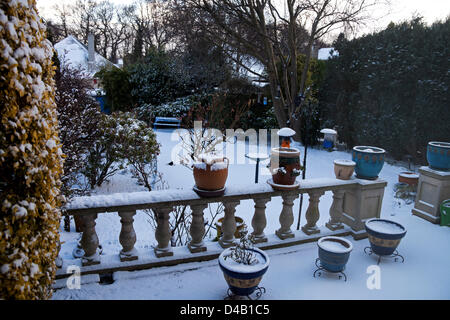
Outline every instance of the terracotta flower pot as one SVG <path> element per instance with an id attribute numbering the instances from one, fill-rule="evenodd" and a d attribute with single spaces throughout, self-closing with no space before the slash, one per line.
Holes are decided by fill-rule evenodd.
<path id="1" fill-rule="evenodd" d="M 293 148 L 273 148 L 271 152 L 270 169 L 272 174 L 272 178 L 274 183 L 280 185 L 293 185 L 297 177 L 300 173 L 301 168 L 300 161 L 300 150 Z"/>
<path id="2" fill-rule="evenodd" d="M 356 164 L 354 161 L 348 160 L 334 160 L 334 172 L 337 179 L 344 180 L 349 180 L 353 174 Z"/>
<path id="3" fill-rule="evenodd" d="M 241 231 L 242 231 L 245 225 L 244 220 L 240 217 L 235 216 L 236 225 L 236 229 L 235 234 L 234 233 L 235 238 L 240 238 Z M 220 218 L 219 218 L 215 225 L 216 226 L 217 234 L 217 240 L 220 239 L 220 238 L 222 234 L 222 225 L 224 218 L 224 217 Z"/>
<path id="4" fill-rule="evenodd" d="M 415 173 L 411 172 L 401 172 L 399 175 L 398 181 L 401 183 L 405 183 L 409 185 L 417 185 L 418 183 L 419 175 Z"/>
<path id="5" fill-rule="evenodd" d="M 216 158 L 204 157 L 200 157 L 200 162 L 193 165 L 193 172 L 196 185 L 198 189 L 206 190 L 211 191 L 223 189 L 225 185 L 227 179 L 229 162 L 228 158 L 224 157 Z"/>

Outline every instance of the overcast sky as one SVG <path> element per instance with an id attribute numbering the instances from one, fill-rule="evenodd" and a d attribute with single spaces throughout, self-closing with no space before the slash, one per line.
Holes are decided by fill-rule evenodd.
<path id="1" fill-rule="evenodd" d="M 375 20 L 370 22 L 366 29 L 361 33 L 376 31 L 384 29 L 391 21 L 398 22 L 409 19 L 414 15 L 422 15 L 427 23 L 431 23 L 437 20 L 446 18 L 450 13 L 450 0 L 391 0 L 391 4 L 390 7 L 383 6 L 373 12 L 373 16 Z M 56 3 L 61 4 L 65 3 L 69 4 L 75 2 L 75 0 L 37 0 L 37 5 L 41 15 L 48 18 L 52 18 L 52 6 Z M 133 0 L 110 0 L 117 4 L 131 4 Z"/>

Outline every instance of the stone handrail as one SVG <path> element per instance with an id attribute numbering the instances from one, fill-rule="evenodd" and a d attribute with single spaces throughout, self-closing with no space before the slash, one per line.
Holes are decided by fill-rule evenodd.
<path id="1" fill-rule="evenodd" d="M 84 253 L 81 264 L 85 273 L 101 272 L 105 270 L 133 270 L 133 261 L 140 259 L 138 251 L 134 247 L 136 240 L 136 234 L 133 227 L 133 218 L 137 210 L 152 209 L 156 215 L 157 224 L 155 237 L 158 244 L 154 249 L 154 257 L 167 264 L 146 263 L 147 267 L 158 265 L 168 265 L 193 260 L 174 257 L 173 248 L 170 247 L 170 237 L 169 219 L 174 207 L 189 205 L 193 214 L 190 229 L 191 242 L 187 245 L 191 255 L 200 254 L 205 260 L 217 257 L 217 250 L 210 250 L 203 240 L 205 232 L 203 211 L 209 203 L 224 203 L 224 219 L 222 225 L 222 235 L 218 242 L 222 249 L 234 245 L 236 226 L 234 213 L 241 200 L 254 199 L 255 209 L 251 224 L 256 241 L 259 246 L 269 248 L 270 242 L 264 232 L 266 225 L 266 205 L 272 197 L 281 196 L 283 201 L 279 219 L 280 227 L 275 233 L 278 240 L 277 246 L 290 245 L 318 239 L 321 235 L 321 230 L 316 224 L 320 216 L 318 204 L 322 195 L 327 191 L 333 191 L 333 202 L 329 211 L 330 218 L 325 227 L 333 234 L 352 234 L 356 240 L 365 237 L 364 220 L 380 216 L 381 206 L 386 182 L 381 180 L 371 181 L 357 179 L 343 180 L 318 178 L 302 180 L 298 189 L 287 191 L 277 191 L 267 184 L 252 184 L 241 186 L 227 186 L 224 196 L 213 198 L 201 198 L 192 190 L 169 190 L 100 195 L 75 198 L 63 208 L 68 214 L 82 217 L 84 223 L 81 243 Z M 97 214 L 107 212 L 118 212 L 121 219 L 122 228 L 119 237 L 122 249 L 118 256 L 126 268 L 116 263 L 114 267 L 104 264 L 97 252 L 99 241 L 95 229 Z M 300 237 L 290 229 L 294 221 L 293 206 L 294 201 L 299 195 L 305 193 L 309 195 L 309 204 L 305 216 L 306 222 L 301 229 L 305 238 L 295 240 Z M 59 271 L 59 277 L 64 276 L 64 271 Z"/>

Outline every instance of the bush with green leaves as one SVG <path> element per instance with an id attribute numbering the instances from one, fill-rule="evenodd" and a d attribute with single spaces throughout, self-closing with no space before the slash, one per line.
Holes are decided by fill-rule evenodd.
<path id="1" fill-rule="evenodd" d="M 155 170 L 154 161 L 159 153 L 159 145 L 156 140 L 156 136 L 152 129 L 148 127 L 146 123 L 137 119 L 130 113 L 124 113 L 120 112 L 112 115 L 103 115 L 99 128 L 101 132 L 100 137 L 92 146 L 89 150 L 87 158 L 88 162 L 83 172 L 89 182 L 91 189 L 99 186 L 118 171 L 122 169 L 127 165 L 131 167 L 133 174 L 138 180 L 142 184 L 150 191 L 151 189 L 151 177 Z"/>
<path id="2" fill-rule="evenodd" d="M 186 116 L 191 109 L 202 103 L 207 97 L 207 95 L 196 94 L 176 99 L 175 101 L 169 102 L 159 105 L 144 104 L 136 108 L 134 111 L 138 119 L 150 124 L 154 121 L 155 117 L 171 117 L 182 118 Z"/>
<path id="3" fill-rule="evenodd" d="M 179 97 L 185 96 L 192 92 L 188 87 L 188 76 L 180 66 L 177 61 L 164 52 L 155 50 L 149 52 L 143 61 L 130 66 L 128 70 L 130 74 L 129 82 L 131 86 L 131 95 L 138 105 L 148 104 L 155 105 L 159 105 L 169 101 L 172 101 Z"/>
<path id="4" fill-rule="evenodd" d="M 131 94 L 130 72 L 126 69 L 122 69 L 112 66 L 107 66 L 100 70 L 96 75 L 101 81 L 103 89 L 106 91 L 106 108 L 113 112 L 118 111 L 130 111 L 134 106 L 134 100 Z"/>

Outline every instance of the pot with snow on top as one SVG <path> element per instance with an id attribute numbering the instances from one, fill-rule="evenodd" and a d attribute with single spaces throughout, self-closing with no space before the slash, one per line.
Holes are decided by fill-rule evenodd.
<path id="1" fill-rule="evenodd" d="M 450 171 L 450 143 L 446 142 L 429 142 L 427 148 L 427 159 L 430 168 L 435 170 L 442 171 Z"/>
<path id="2" fill-rule="evenodd" d="M 356 177 L 361 179 L 372 180 L 376 180 L 384 164 L 385 156 L 385 150 L 381 148 L 369 146 L 354 146 L 352 153 L 352 159 L 356 164 L 355 169 Z"/>
<path id="3" fill-rule="evenodd" d="M 321 267 L 326 270 L 330 272 L 342 272 L 345 268 L 350 256 L 350 254 L 353 248 L 352 243 L 346 239 L 341 237 L 331 236 L 327 236 L 319 239 L 318 243 L 318 253 Z"/>
<path id="4" fill-rule="evenodd" d="M 391 220 L 376 218 L 366 220 L 365 227 L 373 253 L 374 253 L 380 256 L 388 256 L 393 254 L 398 246 L 401 240 L 406 234 L 406 228 L 397 222 Z"/>
<path id="5" fill-rule="evenodd" d="M 269 255 L 260 249 L 254 247 L 245 249 L 246 257 L 250 259 L 247 261 L 238 260 L 236 254 L 233 254 L 233 250 L 240 247 L 238 246 L 225 249 L 220 255 L 218 260 L 220 268 L 228 285 L 229 289 L 234 295 L 243 296 L 249 296 L 258 289 L 262 278 L 268 269 L 270 262 Z M 262 294 L 260 290 L 259 295 Z"/>
<path id="6" fill-rule="evenodd" d="M 274 184 L 281 185 L 293 185 L 296 181 L 297 176 L 299 176 L 302 168 L 300 164 L 300 151 L 295 148 L 286 148 L 283 147 L 279 148 L 274 148 L 271 150 L 270 165 L 270 169 L 272 176 L 272 180 Z"/>
<path id="7" fill-rule="evenodd" d="M 208 191 L 215 191 L 224 189 L 228 174 L 228 170 L 229 162 L 228 158 L 222 156 L 222 157 L 211 154 L 203 154 L 199 156 L 197 162 L 193 164 L 193 173 L 197 189 Z"/>
<path id="8" fill-rule="evenodd" d="M 349 180 L 353 174 L 356 164 L 354 161 L 348 160 L 334 160 L 334 172 L 337 179 L 344 180 Z"/>

